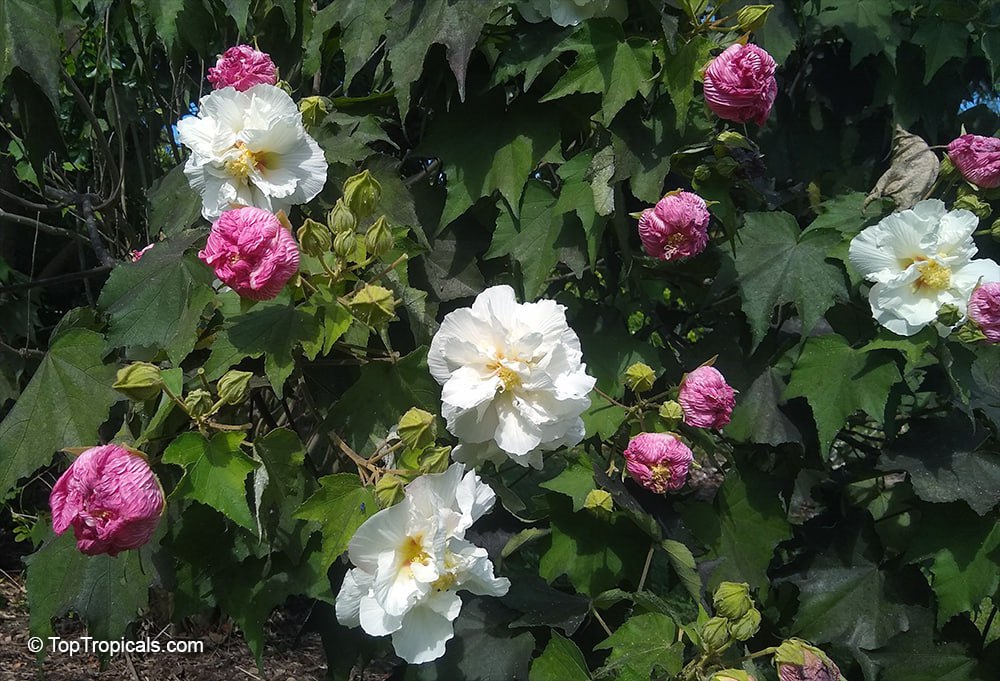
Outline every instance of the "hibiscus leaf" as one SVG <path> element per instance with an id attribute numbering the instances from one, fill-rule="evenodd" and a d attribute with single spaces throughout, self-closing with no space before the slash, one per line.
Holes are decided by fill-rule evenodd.
<path id="1" fill-rule="evenodd" d="M 803 334 L 810 332 L 821 317 L 838 300 L 847 300 L 848 294 L 842 269 L 827 260 L 827 252 L 842 241 L 840 235 L 824 231 L 801 234 L 794 217 L 785 212 L 746 213 L 744 227 L 738 231 L 739 244 L 736 249 L 735 266 L 739 277 L 743 311 L 748 318 L 755 345 L 759 343 L 768 329 L 772 313 L 776 306 L 791 302 L 795 304 L 802 321 Z"/>
<path id="2" fill-rule="evenodd" d="M 602 122 L 607 126 L 625 104 L 638 94 L 647 95 L 651 87 L 652 47 L 648 40 L 634 38 L 627 41 L 620 23 L 612 19 L 595 19 L 585 23 L 583 28 L 573 36 L 572 45 L 567 46 L 577 52 L 576 60 L 551 89 L 540 101 L 548 101 L 579 93 L 599 93 L 603 95 L 601 104 Z"/>
<path id="3" fill-rule="evenodd" d="M 733 412 L 731 421 L 725 428 L 726 435 L 738 441 L 775 445 L 786 443 L 802 443 L 802 437 L 796 426 L 782 411 L 780 406 L 784 401 L 782 397 L 785 387 L 774 368 L 767 368 L 751 385 L 747 390 L 741 392 Z"/>
<path id="4" fill-rule="evenodd" d="M 631 617 L 608 638 L 594 649 L 610 649 L 611 653 L 606 664 L 596 675 L 600 678 L 609 676 L 619 681 L 647 681 L 654 676 L 654 670 L 661 668 L 668 678 L 680 672 L 683 665 L 684 644 L 677 641 L 677 626 L 670 617 L 659 613 L 646 613 Z"/>
<path id="5" fill-rule="evenodd" d="M 675 111 L 678 132 L 684 133 L 689 108 L 694 96 L 694 81 L 700 79 L 699 73 L 709 58 L 713 44 L 704 37 L 696 36 L 689 41 L 679 46 L 676 53 L 666 58 L 664 69 L 664 81 Z"/>
<path id="6" fill-rule="evenodd" d="M 53 634 L 52 619 L 71 611 L 87 624 L 88 634 L 98 640 L 110 641 L 122 638 L 128 625 L 148 603 L 149 587 L 155 573 L 150 556 L 153 542 L 138 550 L 128 550 L 115 557 L 107 555 L 87 556 L 77 550 L 73 530 L 58 536 L 51 534 L 39 550 L 24 559 L 27 566 L 27 592 L 32 635 L 45 638 Z"/>
<path id="7" fill-rule="evenodd" d="M 57 25 L 57 3 L 52 0 L 0 0 L 0 61 L 0 86 L 16 67 L 30 75 L 54 105 L 58 105 L 60 45 L 60 32 L 54 29 Z"/>
<path id="8" fill-rule="evenodd" d="M 851 44 L 851 67 L 855 66 L 866 56 L 884 53 L 895 61 L 896 49 L 900 41 L 899 31 L 893 19 L 893 3 L 882 0 L 821 0 L 815 18 L 821 27 L 840 30 Z"/>
<path id="9" fill-rule="evenodd" d="M 935 640 L 933 624 L 929 618 L 917 620 L 916 626 L 892 638 L 887 645 L 869 655 L 882 667 L 880 681 L 968 681 L 973 679 L 985 681 L 996 677 L 976 674 L 980 662 L 959 643 L 941 643 Z"/>
<path id="10" fill-rule="evenodd" d="M 255 532 L 255 524 L 248 505 L 245 483 L 248 474 L 256 468 L 256 462 L 241 451 L 240 445 L 246 437 L 244 433 L 218 432 L 209 440 L 199 433 L 189 432 L 181 435 L 171 443 L 163 453 L 163 462 L 182 466 L 186 472 L 171 494 L 171 498 L 188 498 L 210 506 L 246 529 Z"/>
<path id="11" fill-rule="evenodd" d="M 583 507 L 589 493 L 595 489 L 595 485 L 592 464 L 582 454 L 568 460 L 565 468 L 555 477 L 539 485 L 539 487 L 563 494 L 571 498 L 574 512 L 580 511 Z"/>
<path id="12" fill-rule="evenodd" d="M 683 512 L 684 521 L 703 545 L 709 548 L 708 558 L 720 560 L 707 585 L 713 590 L 722 581 L 746 582 L 763 594 L 769 589 L 767 570 L 778 544 L 793 537 L 779 494 L 780 490 L 775 480 L 748 466 L 738 466 L 730 470 L 713 503 L 695 503 L 687 505 Z"/>
<path id="13" fill-rule="evenodd" d="M 301 505 L 294 515 L 295 518 L 319 522 L 322 539 L 322 556 L 324 564 L 329 566 L 347 549 L 350 541 L 358 527 L 378 510 L 378 504 L 371 490 L 362 486 L 357 475 L 343 473 L 323 477 L 319 479 L 320 488 Z"/>
<path id="14" fill-rule="evenodd" d="M 816 423 L 821 452 L 826 454 L 849 416 L 860 410 L 878 422 L 882 422 L 890 388 L 902 379 L 897 366 L 888 353 L 870 352 L 853 349 L 842 336 L 832 335 L 808 338 L 792 371 L 785 398 L 805 397 L 809 403 Z"/>
<path id="15" fill-rule="evenodd" d="M 193 256 L 184 254 L 202 235 L 196 232 L 188 232 L 167 241 L 159 243 L 137 262 L 119 264 L 112 272 L 100 295 L 98 305 L 110 318 L 108 342 L 112 347 L 144 347 L 164 350 L 173 363 L 179 364 L 193 348 L 197 340 L 197 329 L 205 308 L 213 301 L 211 270 Z"/>
<path id="16" fill-rule="evenodd" d="M 49 463 L 56 451 L 64 447 L 95 445 L 98 441 L 98 427 L 107 419 L 109 407 L 122 397 L 110 387 L 114 381 L 116 366 L 104 363 L 105 342 L 101 335 L 85 329 L 70 329 L 55 340 L 26 388 L 0 425 L 0 500 L 6 498 L 18 479 Z"/>
<path id="17" fill-rule="evenodd" d="M 175 167 L 154 183 L 148 194 L 149 202 L 148 218 L 149 224 L 154 230 L 158 230 L 168 237 L 181 233 L 197 222 L 201 215 L 201 199 L 197 192 L 190 187 L 187 177 L 184 173 L 184 164 Z"/>
<path id="18" fill-rule="evenodd" d="M 553 631 L 550 640 L 540 656 L 533 661 L 527 681 L 585 681 L 591 678 L 583 655 L 579 648 L 570 640 Z"/>

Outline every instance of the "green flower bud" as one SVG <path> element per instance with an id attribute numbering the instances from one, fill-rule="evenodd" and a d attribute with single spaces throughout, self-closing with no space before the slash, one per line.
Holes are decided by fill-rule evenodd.
<path id="1" fill-rule="evenodd" d="M 349 302 L 349 308 L 354 316 L 370 326 L 377 327 L 386 323 L 393 317 L 395 306 L 395 301 L 391 291 L 383 287 L 375 285 L 366 285 L 353 296 Z"/>
<path id="2" fill-rule="evenodd" d="M 331 102 L 328 98 L 320 96 L 303 97 L 299 102 L 299 109 L 302 115 L 302 121 L 307 130 L 310 130 L 321 123 L 330 110 Z"/>
<path id="3" fill-rule="evenodd" d="M 741 148 L 750 148 L 750 142 L 741 133 L 734 131 L 728 130 L 720 133 L 716 139 L 720 143 L 730 147 Z"/>
<path id="4" fill-rule="evenodd" d="M 585 499 L 583 507 L 590 510 L 597 511 L 605 511 L 611 514 L 614 510 L 613 499 L 610 493 L 604 490 L 596 489 L 590 491 Z"/>
<path id="5" fill-rule="evenodd" d="M 327 223 L 331 231 L 335 234 L 339 234 L 342 232 L 355 232 L 357 225 L 357 219 L 347 206 L 341 197 L 328 214 L 327 219 Z"/>
<path id="6" fill-rule="evenodd" d="M 372 214 L 381 196 L 381 184 L 366 170 L 347 179 L 344 185 L 344 201 L 356 217 L 363 218 Z"/>
<path id="7" fill-rule="evenodd" d="M 388 223 L 383 215 L 375 221 L 367 231 L 365 237 L 365 246 L 368 253 L 374 257 L 378 257 L 389 251 L 394 246 L 394 238 Z"/>
<path id="8" fill-rule="evenodd" d="M 354 232 L 348 231 L 337 233 L 333 241 L 333 250 L 337 257 L 345 260 L 349 258 L 354 254 L 357 244 L 357 238 Z"/>
<path id="9" fill-rule="evenodd" d="M 772 662 L 781 677 L 812 679 L 829 679 L 835 681 L 845 681 L 837 665 L 822 650 L 802 640 L 793 638 L 782 642 L 773 655 Z"/>
<path id="10" fill-rule="evenodd" d="M 297 231 L 297 237 L 303 252 L 314 257 L 319 257 L 323 254 L 329 251 L 332 245 L 332 236 L 327 226 L 314 220 L 307 218 L 302 225 Z"/>
<path id="11" fill-rule="evenodd" d="M 720 650 L 732 640 L 728 620 L 722 617 L 715 616 L 709 619 L 703 626 L 701 630 L 701 636 L 702 642 L 706 650 Z"/>
<path id="12" fill-rule="evenodd" d="M 382 508 L 387 508 L 394 505 L 402 500 L 405 496 L 404 489 L 406 482 L 403 478 L 395 474 L 385 474 L 378 479 L 375 488 L 375 495 L 379 503 Z"/>
<path id="13" fill-rule="evenodd" d="M 665 421 L 669 423 L 675 423 L 680 421 L 683 417 L 683 410 L 681 406 L 677 401 L 670 400 L 663 403 L 659 408 L 658 415 Z"/>
<path id="14" fill-rule="evenodd" d="M 443 473 L 449 466 L 451 462 L 451 446 L 443 446 L 441 447 L 431 447 L 421 452 L 418 458 L 419 462 L 416 469 L 422 474 L 426 474 Z"/>
<path id="15" fill-rule="evenodd" d="M 971 212 L 981 219 L 985 219 L 989 217 L 992 211 L 991 207 L 987 202 L 983 201 L 975 194 L 967 194 L 957 198 L 953 205 L 953 209 L 964 209 Z"/>
<path id="16" fill-rule="evenodd" d="M 397 432 L 405 447 L 412 449 L 423 449 L 433 444 L 436 438 L 436 420 L 435 415 L 415 407 L 408 410 L 401 418 L 397 426 Z"/>
<path id="17" fill-rule="evenodd" d="M 700 181 L 704 181 L 709 179 L 711 175 L 711 169 L 708 165 L 700 164 L 694 170 L 693 175 L 694 179 Z"/>
<path id="18" fill-rule="evenodd" d="M 749 32 L 760 29 L 764 24 L 769 13 L 774 9 L 774 5 L 748 5 L 739 9 L 737 13 L 736 18 L 739 30 L 743 32 Z"/>
<path id="19" fill-rule="evenodd" d="M 655 372 L 651 367 L 641 362 L 635 362 L 626 369 L 624 376 L 624 381 L 625 385 L 636 393 L 645 392 L 651 389 L 656 379 Z"/>
<path id="20" fill-rule="evenodd" d="M 752 608 L 741 617 L 730 623 L 730 630 L 734 638 L 740 641 L 746 641 L 753 637 L 759 629 L 761 622 L 761 614 L 756 608 Z"/>
<path id="21" fill-rule="evenodd" d="M 985 335 L 978 325 L 971 321 L 968 321 L 955 332 L 955 335 L 960 342 L 971 344 L 987 340 Z"/>
<path id="22" fill-rule="evenodd" d="M 937 321 L 945 326 L 952 327 L 959 323 L 963 317 L 962 313 L 954 304 L 944 304 L 939 310 L 937 318 Z"/>
<path id="23" fill-rule="evenodd" d="M 184 405 L 193 418 L 200 418 L 208 416 L 214 412 L 215 401 L 213 399 L 211 393 L 203 389 L 194 389 L 184 397 Z"/>
<path id="24" fill-rule="evenodd" d="M 750 589 L 748 584 L 744 583 L 722 582 L 713 594 L 713 599 L 716 615 L 724 617 L 730 620 L 737 620 L 747 613 L 753 606 L 753 602 L 750 596 Z"/>
<path id="25" fill-rule="evenodd" d="M 124 367 L 117 372 L 116 381 L 112 387 L 127 396 L 131 401 L 145 401 L 153 399 L 159 395 L 163 384 L 160 369 L 152 364 L 144 362 L 137 362 Z"/>
<path id="26" fill-rule="evenodd" d="M 736 669 L 725 669 L 715 672 L 709 679 L 709 681 L 756 681 L 755 678 L 745 671 Z"/>
<path id="27" fill-rule="evenodd" d="M 248 372 L 235 370 L 231 370 L 224 375 L 218 380 L 216 388 L 219 398 L 224 403 L 230 405 L 237 405 L 245 401 L 249 393 L 249 384 L 253 376 L 253 372 Z"/>

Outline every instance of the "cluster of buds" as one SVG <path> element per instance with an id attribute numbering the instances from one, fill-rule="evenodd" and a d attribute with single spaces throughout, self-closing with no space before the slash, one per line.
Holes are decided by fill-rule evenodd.
<path id="1" fill-rule="evenodd" d="M 358 223 L 372 216 L 382 194 L 381 185 L 367 169 L 345 180 L 343 188 L 343 195 L 329 212 L 325 224 L 308 218 L 296 232 L 302 251 L 314 257 L 320 257 L 332 250 L 339 260 L 346 261 L 358 256 Z M 375 259 L 393 249 L 394 239 L 391 228 L 384 215 L 373 220 L 363 235 L 364 252 Z"/>
<path id="2" fill-rule="evenodd" d="M 403 499 L 405 485 L 421 475 L 445 472 L 450 463 L 451 446 L 436 446 L 437 430 L 437 419 L 433 414 L 418 408 L 411 408 L 402 417 L 388 439 L 387 444 L 396 441 L 382 458 L 390 457 L 395 470 L 380 477 L 376 484 L 376 495 L 382 507 L 388 507 Z"/>
<path id="3" fill-rule="evenodd" d="M 224 406 L 236 406 L 245 401 L 249 395 L 252 372 L 230 370 L 217 381 L 214 396 L 207 383 L 202 387 L 191 390 L 182 396 L 176 395 L 167 387 L 163 380 L 160 368 L 148 362 L 135 362 L 124 367 L 118 371 L 113 388 L 124 394 L 131 400 L 138 402 L 145 402 L 157 398 L 161 393 L 165 393 L 195 421 L 200 424 L 216 413 Z M 199 369 L 199 374 L 203 374 L 203 370 Z"/>
<path id="4" fill-rule="evenodd" d="M 722 582 L 716 590 L 713 596 L 715 615 L 704 624 L 701 631 L 702 641 L 706 649 L 716 651 L 723 650 L 735 641 L 747 641 L 757 633 L 761 623 L 761 615 L 754 605 L 748 583 Z"/>

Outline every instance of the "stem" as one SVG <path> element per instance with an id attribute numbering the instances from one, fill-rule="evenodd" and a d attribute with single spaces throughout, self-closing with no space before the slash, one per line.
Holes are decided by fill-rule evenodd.
<path id="1" fill-rule="evenodd" d="M 988 618 L 985 626 L 983 630 L 982 639 L 982 647 L 985 647 L 987 641 L 988 635 L 992 626 L 998 611 L 998 606 L 994 605 Z"/>
<path id="2" fill-rule="evenodd" d="M 173 393 L 167 385 L 164 382 L 161 386 L 162 389 L 189 418 L 195 419 L 184 403 L 177 395 Z"/>
<path id="3" fill-rule="evenodd" d="M 651 544 L 645 562 L 638 585 L 637 592 L 642 592 L 648 573 L 654 553 L 655 544 Z"/>
<path id="4" fill-rule="evenodd" d="M 46 233 L 71 239 L 84 243 L 89 243 L 88 239 L 83 235 L 60 227 L 54 226 L 26 216 L 19 215 L 0 209 L 0 220 L 4 220 L 11 223 L 33 228 Z"/>
<path id="5" fill-rule="evenodd" d="M 612 404 L 621 408 L 625 409 L 629 409 L 629 407 L 613 398 L 612 397 L 595 386 L 593 390 L 606 400 Z"/>
<path id="6" fill-rule="evenodd" d="M 382 278 L 385 275 L 394 269 L 400 264 L 408 259 L 408 255 L 404 252 L 389 265 L 369 280 L 366 284 L 370 285 Z"/>
<path id="7" fill-rule="evenodd" d="M 772 654 L 776 652 L 778 648 L 776 647 L 769 647 L 756 652 L 739 658 L 735 661 L 740 662 Z"/>
<path id="8" fill-rule="evenodd" d="M 613 635 L 613 633 L 604 620 L 600 615 L 596 608 L 591 607 L 591 611 L 597 621 L 604 630 L 609 637 Z"/>

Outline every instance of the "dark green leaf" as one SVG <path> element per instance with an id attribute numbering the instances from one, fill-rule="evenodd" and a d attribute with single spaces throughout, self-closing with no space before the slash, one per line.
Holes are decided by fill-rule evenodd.
<path id="1" fill-rule="evenodd" d="M 322 539 L 322 556 L 324 565 L 329 566 L 347 549 L 350 541 L 358 527 L 378 510 L 378 504 L 371 490 L 362 486 L 359 478 L 355 475 L 343 473 L 319 478 L 320 487 L 295 513 L 296 518 L 319 522 Z"/>
<path id="2" fill-rule="evenodd" d="M 0 0 L 0 71 L 0 85 L 16 67 L 24 71 L 37 83 L 49 98 L 54 106 L 58 105 L 60 54 L 61 47 L 60 34 L 57 30 L 57 3 L 53 0 Z"/>
<path id="3" fill-rule="evenodd" d="M 540 656 L 533 661 L 528 677 L 529 681 L 585 681 L 590 678 L 585 659 L 577 646 L 570 640 L 565 638 L 553 631 L 549 642 Z"/>
<path id="4" fill-rule="evenodd" d="M 657 613 L 647 613 L 631 617 L 606 640 L 597 645 L 596 649 L 610 649 L 611 653 L 605 666 L 598 673 L 599 679 L 608 676 L 619 681 L 649 681 L 656 669 L 661 669 L 669 678 L 680 672 L 683 665 L 683 643 L 677 641 L 677 627 L 669 616 Z"/>
<path id="5" fill-rule="evenodd" d="M 725 428 L 726 435 L 739 441 L 776 445 L 784 443 L 802 443 L 802 437 L 797 428 L 779 408 L 783 401 L 784 385 L 774 368 L 769 368 L 751 384 L 749 389 L 740 393 L 730 422 Z"/>
<path id="6" fill-rule="evenodd" d="M 581 455 L 569 460 L 564 470 L 555 477 L 538 485 L 541 487 L 562 494 L 571 498 L 574 512 L 580 511 L 583 507 L 587 496 L 595 487 L 592 465 L 587 458 Z"/>
<path id="7" fill-rule="evenodd" d="M 190 186 L 181 164 L 175 167 L 153 184 L 148 193 L 150 233 L 160 231 L 168 237 L 172 237 L 191 227 L 201 216 L 201 198 Z"/>

